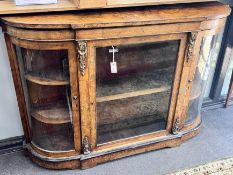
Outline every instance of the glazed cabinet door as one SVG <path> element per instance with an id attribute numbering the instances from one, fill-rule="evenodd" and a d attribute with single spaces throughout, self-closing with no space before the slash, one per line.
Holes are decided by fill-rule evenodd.
<path id="1" fill-rule="evenodd" d="M 211 73 L 210 75 L 211 69 L 215 68 L 215 66 L 217 62 L 218 55 L 220 50 L 223 32 L 219 33 L 215 32 L 213 33 L 201 32 L 201 36 L 199 38 L 198 45 L 200 45 L 199 50 L 196 49 L 196 60 L 193 66 L 192 67 L 192 75 L 190 76 L 192 80 L 192 84 L 189 90 L 190 95 L 188 97 L 187 95 L 186 105 L 188 106 L 183 112 L 183 116 L 185 116 L 184 125 L 188 126 L 192 125 L 196 123 L 200 123 L 201 117 L 201 111 L 203 100 L 205 95 L 205 91 L 208 91 L 208 87 L 206 87 L 207 83 L 212 79 L 210 78 L 214 76 Z"/>
<path id="2" fill-rule="evenodd" d="M 15 39 L 12 39 L 17 59 L 26 104 L 28 117 L 31 142 L 34 149 L 47 156 L 63 156 L 79 152 L 80 148 L 80 142 L 79 113 L 78 109 L 79 107 L 77 77 L 76 55 L 74 43 L 70 42 L 51 42 L 47 43 L 43 42 L 32 42 Z"/>
<path id="3" fill-rule="evenodd" d="M 167 35 L 144 37 L 91 41 L 79 41 L 78 44 L 80 74 L 80 91 L 82 127 L 83 152 L 88 153 L 92 150 L 98 150 L 126 144 L 172 134 L 172 129 L 175 121 L 176 105 L 182 72 L 186 73 L 190 69 L 184 70 L 184 65 L 190 65 L 185 60 L 185 53 L 187 34 L 174 34 Z"/>

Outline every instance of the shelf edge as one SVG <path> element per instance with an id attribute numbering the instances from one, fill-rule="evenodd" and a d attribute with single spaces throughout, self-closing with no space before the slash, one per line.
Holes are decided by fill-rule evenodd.
<path id="1" fill-rule="evenodd" d="M 25 79 L 31 82 L 42 85 L 51 86 L 57 86 L 68 85 L 70 84 L 69 81 L 65 80 L 55 80 L 43 78 L 35 76 L 29 75 L 31 74 L 26 74 L 25 77 Z"/>

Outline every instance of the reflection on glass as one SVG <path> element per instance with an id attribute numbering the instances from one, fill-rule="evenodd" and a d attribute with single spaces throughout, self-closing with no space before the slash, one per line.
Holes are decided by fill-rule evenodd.
<path id="1" fill-rule="evenodd" d="M 96 85 L 97 119 L 97 142 L 98 144 L 131 137 L 166 129 L 171 89 L 176 64 L 179 45 L 179 41 L 171 41 L 169 42 L 135 44 L 104 47 L 100 47 L 96 49 Z M 110 66 L 112 61 L 115 65 Z"/>
<path id="2" fill-rule="evenodd" d="M 202 104 L 206 86 L 207 82 L 210 80 L 209 75 L 211 67 L 212 69 L 213 63 L 213 59 L 215 59 L 216 52 L 218 52 L 219 48 L 218 44 L 219 40 L 219 37 L 215 36 L 209 36 L 204 38 L 203 38 L 199 55 L 199 59 L 197 65 L 195 74 L 189 102 L 187 114 L 186 115 L 186 119 L 185 124 L 188 124 L 193 122 L 200 114 Z"/>
<path id="3" fill-rule="evenodd" d="M 206 41 L 205 48 L 206 46 L 205 50 L 209 50 L 210 52 L 209 58 L 210 57 L 212 59 L 209 66 L 209 73 L 206 84 L 205 92 L 204 97 L 209 97 L 210 92 L 212 83 L 213 83 L 213 80 L 218 58 L 221 46 L 223 34 L 223 30 L 222 32 L 217 35 L 216 35 L 212 37 L 206 38 L 205 43 Z"/>
<path id="4" fill-rule="evenodd" d="M 72 150 L 73 148 L 72 114 L 71 109 L 69 74 L 68 55 L 67 50 L 46 50 L 40 51 L 36 50 L 32 50 L 16 47 L 17 55 L 20 67 L 21 76 L 24 83 L 23 83 L 30 122 L 32 134 L 32 141 L 36 146 L 49 151 L 63 151 Z"/>
<path id="5" fill-rule="evenodd" d="M 232 53 L 230 60 L 227 71 L 226 76 L 224 80 L 223 89 L 222 87 L 221 95 L 227 95 L 228 91 L 231 78 L 231 76 L 233 68 L 233 55 Z"/>

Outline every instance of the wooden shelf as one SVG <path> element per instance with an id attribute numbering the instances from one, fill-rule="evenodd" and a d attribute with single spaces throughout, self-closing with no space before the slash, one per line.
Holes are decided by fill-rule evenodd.
<path id="1" fill-rule="evenodd" d="M 57 86 L 68 85 L 70 84 L 69 81 L 65 80 L 55 80 L 44 78 L 39 77 L 37 76 L 33 76 L 28 74 L 26 75 L 25 76 L 26 80 L 27 80 L 34 83 L 42 85 L 51 86 Z"/>
<path id="2" fill-rule="evenodd" d="M 162 87 L 150 89 L 143 90 L 137 91 L 126 93 L 113 95 L 109 96 L 99 97 L 96 98 L 96 102 L 104 102 L 109 101 L 122 99 L 127 98 L 140 96 L 152 94 L 157 93 L 168 91 L 170 90 L 170 87 L 168 86 L 162 86 Z"/>
<path id="3" fill-rule="evenodd" d="M 38 147 L 39 147 L 45 150 L 52 151 L 66 151 L 73 150 L 74 148 L 73 138 L 71 134 L 69 135 L 64 135 L 64 133 L 54 133 L 54 134 L 39 136 L 38 136 L 35 138 L 33 138 L 32 143 Z M 69 131 L 64 131 L 67 132 Z M 71 130 L 70 132 L 72 132 Z"/>
<path id="4" fill-rule="evenodd" d="M 129 96 L 133 95 L 134 96 L 138 94 L 149 93 L 153 93 L 153 91 L 157 91 L 159 92 L 171 86 L 172 81 L 171 83 L 173 72 L 173 68 L 163 68 L 165 69 L 153 70 L 153 71 L 136 74 L 129 75 L 120 77 L 115 79 L 105 80 L 97 80 L 97 88 L 96 86 L 97 93 L 97 97 L 100 98 L 100 97 L 113 96 L 120 94 L 124 94 Z"/>
<path id="5" fill-rule="evenodd" d="M 103 81 L 97 81 L 97 95 L 96 102 L 103 102 L 128 98 L 141 96 L 159 93 L 163 92 L 170 91 L 171 87 L 171 81 L 173 72 L 172 69 L 162 69 L 160 70 L 154 70 L 148 73 L 148 72 L 144 73 L 136 74 L 120 77 L 116 79 L 107 80 Z"/>
<path id="6" fill-rule="evenodd" d="M 66 151 L 73 150 L 74 148 L 74 142 L 72 125 L 70 123 L 59 125 L 48 125 L 42 124 L 39 122 L 35 120 L 32 120 L 32 129 L 33 127 L 32 134 L 32 143 L 36 146 L 42 149 L 49 151 Z"/>
<path id="7" fill-rule="evenodd" d="M 51 106 L 44 108 L 34 110 L 31 115 L 37 120 L 47 124 L 61 124 L 68 123 L 72 120 L 70 120 L 70 116 L 68 108 L 63 107 L 54 105 L 56 106 Z"/>

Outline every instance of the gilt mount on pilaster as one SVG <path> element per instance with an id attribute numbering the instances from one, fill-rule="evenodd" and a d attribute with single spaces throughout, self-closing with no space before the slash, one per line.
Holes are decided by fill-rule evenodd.
<path id="1" fill-rule="evenodd" d="M 179 126 L 180 122 L 178 118 L 177 118 L 174 123 L 173 125 L 172 132 L 174 135 L 178 134 L 179 130 Z"/>
<path id="2" fill-rule="evenodd" d="M 87 42 L 85 41 L 79 41 L 77 44 L 78 57 L 80 66 L 80 71 L 82 76 L 86 75 L 85 74 L 86 65 L 87 51 Z"/>
<path id="3" fill-rule="evenodd" d="M 83 140 L 83 154 L 86 155 L 90 153 L 90 144 L 87 136 L 85 136 Z"/>
<path id="4" fill-rule="evenodd" d="M 186 52 L 186 61 L 189 62 L 193 56 L 195 43 L 196 41 L 197 36 L 197 32 L 191 32 L 189 33 L 188 34 L 188 38 Z"/>

